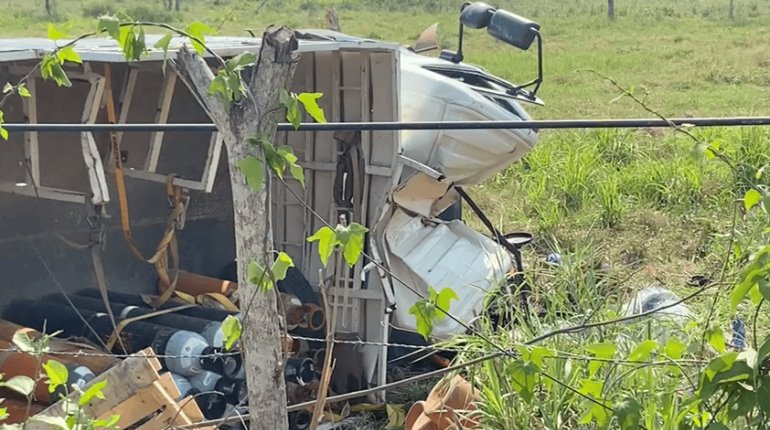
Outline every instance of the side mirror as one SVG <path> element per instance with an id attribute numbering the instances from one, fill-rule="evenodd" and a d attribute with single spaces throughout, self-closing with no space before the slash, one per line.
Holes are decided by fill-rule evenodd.
<path id="1" fill-rule="evenodd" d="M 475 29 L 480 29 L 488 26 L 492 17 L 496 10 L 494 7 L 482 2 L 475 2 L 463 7 L 460 17 L 460 23 L 465 26 Z"/>
<path id="2" fill-rule="evenodd" d="M 540 25 L 530 20 L 510 12 L 503 10 L 497 10 L 492 14 L 487 27 L 488 32 L 492 37 L 516 47 L 522 50 L 528 50 L 539 33 Z"/>

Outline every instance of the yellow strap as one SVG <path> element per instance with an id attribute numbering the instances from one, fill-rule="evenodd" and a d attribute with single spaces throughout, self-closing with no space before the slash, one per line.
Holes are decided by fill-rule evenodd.
<path id="1" fill-rule="evenodd" d="M 174 293 L 175 296 L 181 300 L 191 304 L 195 304 L 197 303 L 196 298 L 192 295 L 176 290 Z"/>
<path id="2" fill-rule="evenodd" d="M 121 226 L 125 240 L 131 252 L 139 259 L 155 266 L 159 278 L 162 295 L 150 305 L 157 307 L 165 303 L 173 293 L 177 282 L 179 262 L 178 248 L 175 235 L 178 222 L 183 215 L 185 210 L 182 200 L 182 193 L 181 188 L 173 184 L 173 177 L 169 176 L 167 183 L 167 194 L 172 204 L 172 208 L 167 218 L 166 229 L 157 247 L 154 255 L 148 259 L 144 257 L 142 253 L 134 243 L 130 223 L 130 218 L 124 173 L 122 167 L 120 145 L 117 133 L 110 133 L 117 193 L 120 212 Z M 105 69 L 106 90 L 105 90 L 107 117 L 109 123 L 115 124 L 117 120 L 115 105 L 110 80 L 110 67 L 106 64 Z M 169 275 L 168 253 L 170 247 L 175 272 L 172 280 Z"/>
<path id="3" fill-rule="evenodd" d="M 204 297 L 209 297 L 213 299 L 222 305 L 226 310 L 234 312 L 239 312 L 240 310 L 229 298 L 220 293 L 215 293 L 206 293 L 196 296 L 195 301 L 199 304 L 203 304 Z"/>
<path id="4" fill-rule="evenodd" d="M 188 305 L 183 305 L 172 308 L 160 310 L 146 314 L 124 319 L 118 323 L 114 331 L 109 338 L 106 344 L 108 350 L 110 352 L 119 338 L 120 334 L 125 327 L 134 322 L 143 320 L 191 308 L 197 306 L 193 304 L 186 304 Z"/>

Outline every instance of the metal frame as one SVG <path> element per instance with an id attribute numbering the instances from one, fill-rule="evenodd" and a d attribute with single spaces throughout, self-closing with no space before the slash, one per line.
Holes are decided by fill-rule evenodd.
<path id="1" fill-rule="evenodd" d="M 594 120 L 582 119 L 511 121 L 480 121 L 476 122 L 462 121 L 378 122 L 347 122 L 303 123 L 295 130 L 291 124 L 281 122 L 277 126 L 277 131 L 296 132 L 327 131 L 391 131 L 414 130 L 472 130 L 495 129 L 586 129 L 639 128 L 706 127 L 770 126 L 770 116 L 741 116 L 739 117 L 707 117 L 685 118 L 601 119 Z M 215 124 L 191 123 L 157 124 L 149 123 L 121 124 L 61 124 L 53 123 L 39 124 L 7 123 L 2 126 L 10 132 L 79 132 L 83 131 L 98 132 L 116 131 L 120 132 L 157 131 L 192 132 L 211 132 L 216 130 Z"/>
<path id="2" fill-rule="evenodd" d="M 26 178 L 26 185 L 21 186 L 7 181 L 0 181 L 0 191 L 7 192 L 12 194 L 29 196 L 74 203 L 85 203 L 88 197 L 85 193 L 48 186 L 41 184 L 39 138 L 38 131 L 26 131 L 24 138 L 24 161 L 27 167 Z M 89 182 L 91 190 L 91 203 L 96 204 L 103 204 L 109 201 L 109 192 L 100 154 L 93 136 L 93 132 L 88 130 L 78 130 L 81 136 L 81 147 L 84 163 L 87 169 Z M 87 81 L 90 86 L 83 108 L 80 125 L 94 124 L 97 118 L 105 84 L 103 77 L 95 73 L 86 65 L 83 71 L 68 71 L 68 76 L 74 80 Z M 36 82 L 40 77 L 39 71 L 32 75 L 27 84 L 33 96 L 21 99 L 23 111 L 29 122 L 25 125 L 36 125 L 38 119 Z M 29 71 L 21 66 L 13 65 L 8 68 L 11 73 L 20 74 L 25 74 Z"/>
<path id="3" fill-rule="evenodd" d="M 221 154 L 223 139 L 214 126 L 207 132 L 212 132 L 202 176 L 199 180 L 184 178 L 173 178 L 174 184 L 189 189 L 207 192 L 212 191 Z M 124 169 L 124 176 L 133 178 L 158 183 L 166 183 L 167 175 L 157 173 L 158 164 L 163 146 L 163 141 L 166 131 L 177 131 L 173 129 L 138 130 L 134 131 L 151 131 L 152 133 L 142 169 Z M 177 72 L 167 68 L 163 81 L 156 108 L 155 124 L 174 126 L 175 124 L 167 124 L 178 78 Z M 128 121 L 137 81 L 142 68 L 138 67 L 129 67 L 127 80 L 121 96 L 118 121 L 114 126 L 133 126 Z M 121 130 L 117 139 L 122 143 L 123 133 L 130 130 Z M 109 171 L 114 172 L 114 166 L 110 165 Z"/>

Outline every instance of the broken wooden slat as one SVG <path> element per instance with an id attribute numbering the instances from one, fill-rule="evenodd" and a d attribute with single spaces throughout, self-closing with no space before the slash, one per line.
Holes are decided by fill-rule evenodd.
<path id="1" fill-rule="evenodd" d="M 137 391 L 154 383 L 159 378 L 158 371 L 160 364 L 156 358 L 150 356 L 155 355 L 150 348 L 134 354 L 107 371 L 98 376 L 83 388 L 87 390 L 93 384 L 107 380 L 107 385 L 103 388 L 104 399 L 95 398 L 83 407 L 83 411 L 91 416 L 99 417 L 105 414 L 134 395 Z M 60 401 L 36 415 L 41 416 L 61 417 L 65 415 L 65 401 Z M 31 420 L 27 426 L 27 430 L 48 430 L 55 427 L 39 421 Z M 68 398 L 76 402 L 79 397 L 78 393 L 72 393 Z M 109 383 L 113 381 L 117 383 Z"/>

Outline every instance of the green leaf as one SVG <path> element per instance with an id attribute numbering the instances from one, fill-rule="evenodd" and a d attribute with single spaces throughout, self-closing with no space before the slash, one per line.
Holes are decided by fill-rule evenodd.
<path id="1" fill-rule="evenodd" d="M 7 381 L 0 382 L 0 386 L 5 387 L 18 393 L 26 397 L 33 393 L 35 382 L 32 378 L 23 375 L 19 375 L 12 378 Z"/>
<path id="2" fill-rule="evenodd" d="M 297 95 L 297 99 L 303 106 L 305 110 L 316 122 L 321 123 L 326 123 L 326 120 L 324 112 L 318 104 L 318 99 L 324 95 L 321 93 L 301 93 Z"/>
<path id="3" fill-rule="evenodd" d="M 97 25 L 97 31 L 100 32 L 104 31 L 108 33 L 108 35 L 117 41 L 120 41 L 120 23 L 118 18 L 110 16 L 103 16 L 99 18 Z"/>
<path id="4" fill-rule="evenodd" d="M 116 428 L 117 425 L 120 419 L 120 415 L 113 415 L 107 420 L 97 420 L 93 421 L 93 423 L 94 427 L 99 428 Z"/>
<path id="5" fill-rule="evenodd" d="M 770 416 L 770 376 L 763 376 L 760 380 L 760 384 L 758 388 L 756 393 L 757 405 L 762 411 L 766 417 Z"/>
<path id="6" fill-rule="evenodd" d="M 641 406 L 637 400 L 630 396 L 626 396 L 614 404 L 612 408 L 614 416 L 617 418 L 618 424 L 621 430 L 635 430 L 639 428 L 641 423 Z"/>
<path id="7" fill-rule="evenodd" d="M 286 167 L 286 161 L 284 157 L 280 154 L 270 142 L 265 139 L 261 139 L 262 148 L 268 165 L 276 174 L 279 178 L 283 178 L 283 173 Z"/>
<path id="8" fill-rule="evenodd" d="M 415 317 L 416 323 L 416 329 L 419 334 L 422 335 L 425 340 L 429 340 L 433 330 L 433 322 L 435 314 L 435 306 L 426 299 L 421 299 L 414 303 L 414 305 L 410 308 L 408 312 Z"/>
<path id="9" fill-rule="evenodd" d="M 186 28 L 185 32 L 192 36 L 190 39 L 191 44 L 199 55 L 203 55 L 205 51 L 205 35 L 210 35 L 216 33 L 216 31 L 207 25 L 200 22 L 193 22 Z"/>
<path id="10" fill-rule="evenodd" d="M 262 160 L 254 156 L 250 156 L 241 160 L 238 164 L 238 168 L 245 175 L 247 184 L 253 191 L 258 192 L 262 190 L 265 180 L 264 166 Z"/>
<path id="11" fill-rule="evenodd" d="M 140 25 L 120 26 L 119 43 L 126 59 L 130 61 L 133 60 L 139 60 L 142 54 L 146 51 L 145 34 L 143 27 Z"/>
<path id="12" fill-rule="evenodd" d="M 761 367 L 761 363 L 763 363 L 770 355 L 770 336 L 767 336 L 760 346 L 757 352 L 757 364 L 753 367 L 757 368 Z"/>
<path id="13" fill-rule="evenodd" d="M 764 299 L 770 301 L 770 282 L 766 279 L 761 279 L 757 281 L 758 289 Z"/>
<path id="14" fill-rule="evenodd" d="M 232 98 L 228 86 L 229 85 L 226 74 L 221 71 L 215 77 L 210 84 L 208 90 L 209 95 L 213 95 L 218 96 L 225 106 L 228 112 L 232 103 Z"/>
<path id="15" fill-rule="evenodd" d="M 3 127 L 4 121 L 4 114 L 2 110 L 0 110 L 0 137 L 4 140 L 8 141 L 9 134 L 6 128 Z"/>
<path id="16" fill-rule="evenodd" d="M 294 263 L 290 256 L 284 252 L 279 252 L 278 256 L 271 268 L 271 271 L 273 275 L 273 278 L 276 282 L 285 279 L 287 272 L 290 267 L 295 267 Z"/>
<path id="17" fill-rule="evenodd" d="M 459 298 L 455 292 L 455 291 L 449 288 L 443 288 L 437 295 L 435 299 L 436 306 L 439 311 L 435 317 L 440 320 L 444 319 L 447 313 L 449 312 L 452 299 L 453 300 L 459 300 Z M 432 287 L 431 290 L 436 291 L 432 289 Z"/>
<path id="18" fill-rule="evenodd" d="M 753 286 L 754 286 L 754 282 L 748 282 L 745 280 L 734 287 L 730 294 L 730 307 L 731 311 L 735 311 L 740 303 L 745 297 Z"/>
<path id="19" fill-rule="evenodd" d="M 533 364 L 539 368 L 545 367 L 544 358 L 548 356 L 553 355 L 553 351 L 545 347 L 534 347 L 530 353 L 529 359 Z"/>
<path id="20" fill-rule="evenodd" d="M 7 419 L 9 416 L 7 408 L 0 408 L 0 421 Z M 0 427 L 0 430 L 2 430 L 2 427 Z"/>
<path id="21" fill-rule="evenodd" d="M 30 420 L 35 421 L 41 422 L 52 426 L 60 428 L 64 430 L 70 430 L 69 426 L 65 418 L 58 416 L 54 416 L 36 415 L 29 418 Z"/>
<path id="22" fill-rule="evenodd" d="M 59 30 L 53 25 L 48 23 L 47 34 L 48 39 L 52 40 L 56 40 L 63 39 L 67 38 L 67 35 L 63 32 Z"/>
<path id="23" fill-rule="evenodd" d="M 103 392 L 104 387 L 107 385 L 108 381 L 106 379 L 101 381 L 93 383 L 81 396 L 78 402 L 80 406 L 84 406 L 90 403 L 93 398 L 97 398 L 101 400 L 105 399 Z"/>
<path id="24" fill-rule="evenodd" d="M 306 240 L 309 242 L 319 242 L 318 246 L 319 248 L 319 256 L 324 267 L 328 265 L 328 260 L 332 254 L 338 242 L 336 232 L 327 226 L 322 227 Z"/>
<path id="25" fill-rule="evenodd" d="M 719 327 L 712 327 L 705 332 L 705 336 L 710 345 L 716 349 L 719 353 L 724 353 L 726 350 L 726 343 L 724 334 L 723 330 Z"/>
<path id="26" fill-rule="evenodd" d="M 245 52 L 230 59 L 226 61 L 225 66 L 230 72 L 236 72 L 242 70 L 248 66 L 255 64 L 257 58 L 253 53 Z"/>
<path id="27" fill-rule="evenodd" d="M 269 275 L 266 271 L 260 264 L 255 261 L 251 261 L 247 268 L 247 274 L 249 282 L 257 286 L 260 291 L 269 291 L 272 287 L 272 282 Z"/>
<path id="28" fill-rule="evenodd" d="M 48 378 L 48 385 L 49 393 L 54 393 L 58 387 L 66 384 L 69 376 L 67 367 L 63 365 L 63 364 L 53 360 L 49 360 L 42 365 Z"/>
<path id="29" fill-rule="evenodd" d="M 651 353 L 658 347 L 657 343 L 653 340 L 646 340 L 638 345 L 629 355 L 628 358 L 629 361 L 645 361 L 649 360 Z"/>
<path id="30" fill-rule="evenodd" d="M 681 359 L 683 355 L 687 348 L 685 344 L 678 340 L 671 338 L 667 343 L 664 348 L 664 354 L 668 357 L 675 360 Z"/>
<path id="31" fill-rule="evenodd" d="M 20 96 L 24 98 L 28 98 L 32 96 L 28 89 L 24 83 L 20 83 L 17 87 L 17 91 Z"/>
<path id="32" fill-rule="evenodd" d="M 305 187 L 305 182 L 304 171 L 302 167 L 297 164 L 291 164 L 290 167 L 290 173 L 293 178 L 301 183 L 302 186 Z"/>
<path id="33" fill-rule="evenodd" d="M 580 421 L 583 424 L 587 424 L 595 420 L 601 427 L 609 421 L 609 414 L 605 408 L 593 402 L 586 401 L 587 409 Z M 603 404 L 601 399 L 601 395 L 604 385 L 604 381 L 589 379 L 585 379 L 581 381 L 581 386 L 577 391 L 584 395 L 592 398 Z"/>
<path id="34" fill-rule="evenodd" d="M 29 337 L 25 332 L 17 331 L 14 335 L 12 339 L 12 343 L 20 349 L 21 351 L 31 353 L 36 352 L 38 348 L 35 341 Z"/>
<path id="35" fill-rule="evenodd" d="M 744 206 L 747 212 L 755 206 L 761 201 L 763 196 L 760 192 L 755 189 L 749 189 L 746 193 L 744 197 Z"/>
<path id="36" fill-rule="evenodd" d="M 45 54 L 41 61 L 41 77 L 45 80 L 53 80 L 59 87 L 71 87 L 72 84 L 61 66 L 59 59 L 48 54 Z"/>
<path id="37" fill-rule="evenodd" d="M 299 108 L 299 104 L 295 94 L 289 94 L 285 89 L 281 89 L 279 93 L 279 99 L 286 109 L 286 118 L 292 125 L 295 130 L 299 127 L 301 120 L 301 113 Z"/>
<path id="38" fill-rule="evenodd" d="M 160 39 L 155 43 L 154 48 L 163 50 L 162 72 L 165 74 L 166 67 L 167 61 L 168 48 L 173 36 L 171 33 L 167 33 Z"/>
<path id="39" fill-rule="evenodd" d="M 511 379 L 511 386 L 521 397 L 527 404 L 532 402 L 537 385 L 537 377 L 539 372 L 537 368 L 533 363 L 522 360 L 515 360 L 511 366 L 507 373 Z"/>
<path id="40" fill-rule="evenodd" d="M 65 61 L 74 62 L 72 63 L 82 64 L 82 60 L 78 53 L 74 51 L 73 46 L 67 46 L 56 51 L 56 55 L 62 65 Z"/>
<path id="41" fill-rule="evenodd" d="M 604 342 L 598 343 L 591 344 L 585 347 L 585 351 L 600 359 L 607 360 L 613 358 L 616 352 L 616 346 L 610 342 Z M 589 375 L 594 375 L 596 372 L 604 363 L 600 361 L 591 361 L 589 364 Z"/>
<path id="42" fill-rule="evenodd" d="M 337 226 L 336 234 L 343 247 L 343 254 L 347 264 L 351 267 L 355 265 L 363 252 L 365 236 L 369 229 L 360 224 L 354 222 L 347 226 L 348 227 Z"/>
<path id="43" fill-rule="evenodd" d="M 3 88 L 3 94 L 6 94 L 11 92 L 14 90 L 14 86 L 9 82 L 6 82 L 5 86 Z"/>
<path id="44" fill-rule="evenodd" d="M 224 346 L 226 351 L 229 351 L 241 337 L 242 333 L 242 327 L 240 319 L 239 319 L 232 315 L 228 315 L 223 321 L 221 326 L 225 339 L 225 344 Z"/>

